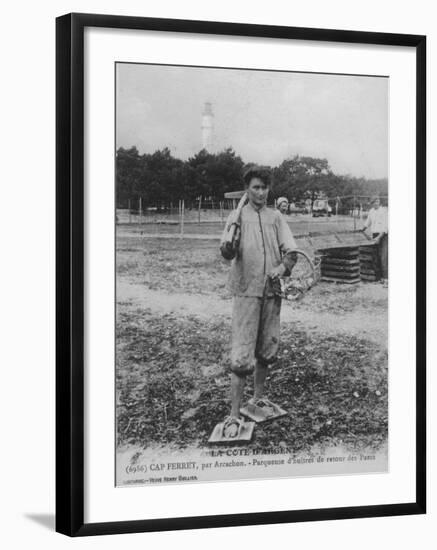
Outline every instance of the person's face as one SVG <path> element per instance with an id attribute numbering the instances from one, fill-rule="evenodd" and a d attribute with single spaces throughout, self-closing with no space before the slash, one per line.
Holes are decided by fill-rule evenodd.
<path id="1" fill-rule="evenodd" d="M 249 202 L 251 202 L 254 206 L 259 207 L 265 205 L 267 198 L 269 188 L 265 184 L 261 179 L 255 177 L 251 179 L 251 180 L 248 186 L 247 191 Z"/>
<path id="2" fill-rule="evenodd" d="M 378 209 L 380 205 L 380 200 L 378 199 L 376 199 L 373 204 L 373 207 L 376 209 Z"/>
<path id="3" fill-rule="evenodd" d="M 279 210 L 282 214 L 286 214 L 288 209 L 288 202 L 283 201 L 279 206 Z"/>

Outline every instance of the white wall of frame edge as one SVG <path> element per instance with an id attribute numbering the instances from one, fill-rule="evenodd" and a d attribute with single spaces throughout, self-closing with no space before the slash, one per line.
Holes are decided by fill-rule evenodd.
<path id="1" fill-rule="evenodd" d="M 350 506 L 409 502 L 414 499 L 415 489 L 415 292 L 415 262 L 405 263 L 405 256 L 415 258 L 415 189 L 411 184 L 415 176 L 415 52 L 410 48 L 402 48 L 230 37 L 90 28 L 85 31 L 85 120 L 86 281 L 87 297 L 85 302 L 86 320 L 85 340 L 86 388 L 86 517 L 89 522 L 114 521 L 134 519 L 239 513 L 279 510 Z M 390 251 L 389 368 L 389 473 L 383 474 L 216 483 L 158 487 L 115 488 L 113 479 L 114 413 L 114 347 L 106 345 L 114 335 L 114 278 L 114 195 L 105 191 L 113 178 L 114 128 L 114 61 L 122 61 L 321 72 L 389 75 Z"/>

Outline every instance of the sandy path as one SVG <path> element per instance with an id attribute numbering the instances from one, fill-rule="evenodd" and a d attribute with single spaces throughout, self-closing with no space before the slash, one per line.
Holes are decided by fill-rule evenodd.
<path id="1" fill-rule="evenodd" d="M 144 285 L 121 282 L 117 283 L 117 302 L 125 307 L 139 308 L 145 308 L 160 314 L 175 313 L 181 316 L 193 315 L 207 319 L 218 316 L 231 317 L 231 301 L 212 296 L 204 295 L 195 296 L 187 294 L 175 293 L 169 294 L 164 292 L 147 289 Z M 301 308 L 295 310 L 292 304 L 285 303 L 282 309 L 281 318 L 282 322 L 300 324 L 305 330 L 327 333 L 347 333 L 362 338 L 370 339 L 383 347 L 387 347 L 387 313 L 375 315 L 373 311 L 363 309 L 352 312 L 339 313 L 320 312 L 316 314 L 312 311 Z"/>

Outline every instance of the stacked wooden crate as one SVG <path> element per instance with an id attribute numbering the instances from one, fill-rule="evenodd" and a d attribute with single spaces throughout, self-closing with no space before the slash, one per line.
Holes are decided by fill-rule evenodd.
<path id="1" fill-rule="evenodd" d="M 321 257 L 320 272 L 322 280 L 342 283 L 353 284 L 362 281 L 370 282 L 378 280 L 380 275 L 377 247 L 369 243 L 369 239 L 360 231 L 339 233 L 310 233 L 303 237 L 298 237 L 299 246 L 314 252 L 316 257 Z"/>
<path id="2" fill-rule="evenodd" d="M 379 266 L 378 255 L 376 246 L 361 246 L 359 250 L 360 272 L 362 281 L 375 281 L 379 279 Z"/>
<path id="3" fill-rule="evenodd" d="M 360 282 L 360 252 L 358 246 L 348 247 L 334 248 L 323 251 L 321 263 L 321 274 L 322 280 L 352 284 Z"/>

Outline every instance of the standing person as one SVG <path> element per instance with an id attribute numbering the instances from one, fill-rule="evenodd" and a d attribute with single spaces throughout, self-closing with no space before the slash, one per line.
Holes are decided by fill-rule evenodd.
<path id="1" fill-rule="evenodd" d="M 231 371 L 231 410 L 223 425 L 223 435 L 228 438 L 237 437 L 244 422 L 240 412 L 247 375 L 254 373 L 254 394 L 245 410 L 261 411 L 266 416 L 275 417 L 286 413 L 265 397 L 265 382 L 268 368 L 275 360 L 279 345 L 281 298 L 274 292 L 274 285 L 287 269 L 291 271 L 296 260 L 293 250 L 297 248 L 294 238 L 284 218 L 278 210 L 268 209 L 266 203 L 270 185 L 270 170 L 253 166 L 244 175 L 244 179 L 248 202 L 242 209 L 239 222 L 240 228 L 240 242 L 236 249 L 226 239 L 228 228 L 235 222 L 233 213 L 229 216 L 221 242 L 221 251 L 224 258 L 233 259 L 231 267 L 229 285 L 234 298 L 232 320 Z"/>
<path id="2" fill-rule="evenodd" d="M 288 212 L 289 206 L 289 202 L 287 198 L 285 197 L 281 197 L 276 200 L 276 206 L 279 212 L 284 216 L 289 213 Z M 283 277 L 285 278 L 290 276 L 290 272 L 288 269 L 284 272 Z"/>
<path id="3" fill-rule="evenodd" d="M 374 196 L 371 201 L 372 207 L 369 212 L 367 219 L 362 230 L 363 231 L 369 230 L 378 247 L 378 257 L 381 282 L 385 285 L 387 285 L 388 277 L 388 217 L 387 208 L 381 206 L 380 199 L 378 196 Z"/>
<path id="4" fill-rule="evenodd" d="M 288 199 L 285 197 L 281 197 L 277 199 L 276 204 L 278 210 L 284 215 L 288 213 L 289 203 Z"/>

